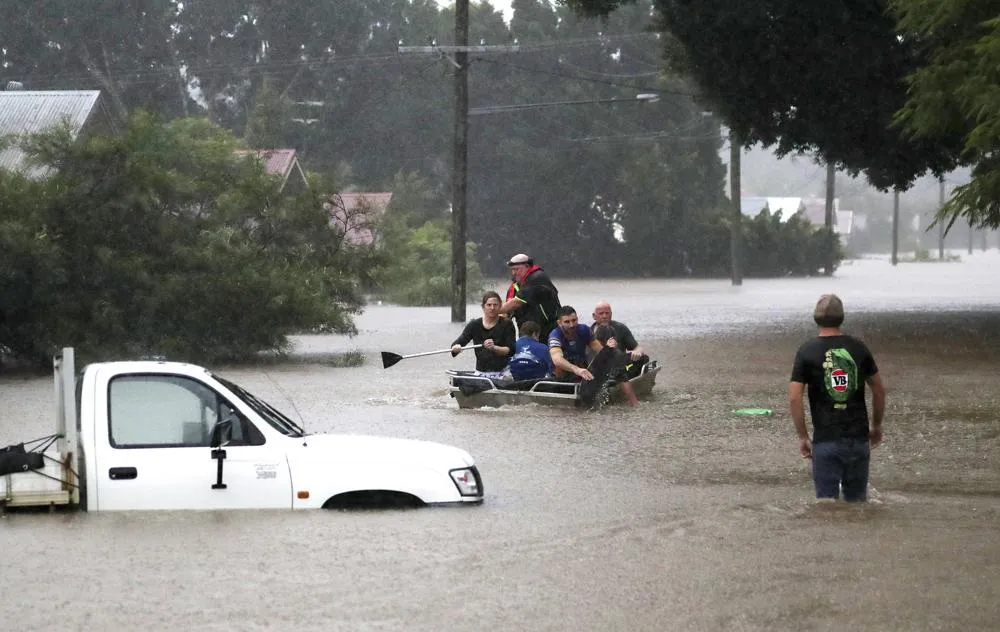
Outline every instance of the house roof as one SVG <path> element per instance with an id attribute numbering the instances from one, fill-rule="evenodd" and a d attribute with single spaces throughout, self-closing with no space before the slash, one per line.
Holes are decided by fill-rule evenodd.
<path id="1" fill-rule="evenodd" d="M 39 133 L 68 121 L 74 134 L 78 134 L 98 106 L 101 91 L 31 91 L 11 90 L 0 92 L 0 137 L 21 134 Z M 15 147 L 0 148 L 0 168 L 15 171 L 20 171 L 33 175 L 41 174 L 45 171 L 26 166 L 26 157 L 20 149 Z"/>
<path id="2" fill-rule="evenodd" d="M 290 173 L 294 165 L 296 158 L 294 149 L 260 149 L 258 150 L 236 150 L 235 153 L 240 156 L 253 155 L 263 162 L 266 172 L 272 175 L 279 175 L 286 178 Z"/>
<path id="3" fill-rule="evenodd" d="M 331 195 L 331 219 L 343 229 L 346 243 L 353 245 L 373 245 L 375 238 L 372 229 L 373 222 L 384 214 L 391 200 L 393 194 L 389 192 L 351 192 Z"/>
<path id="4" fill-rule="evenodd" d="M 266 172 L 271 175 L 276 175 L 282 179 L 282 189 L 295 169 L 301 171 L 297 159 L 295 149 L 285 148 L 275 149 L 237 150 L 233 153 L 239 156 L 252 155 L 262 162 Z M 305 175 L 301 174 L 304 181 Z"/>

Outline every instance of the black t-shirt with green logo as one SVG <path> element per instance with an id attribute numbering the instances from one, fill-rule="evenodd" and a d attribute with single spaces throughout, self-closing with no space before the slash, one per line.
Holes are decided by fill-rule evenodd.
<path id="1" fill-rule="evenodd" d="M 813 428 L 813 442 L 817 443 L 844 438 L 866 438 L 868 434 L 868 415 L 865 398 L 865 381 L 878 372 L 874 358 L 864 343 L 848 335 L 841 335 L 817 337 L 803 344 L 796 353 L 791 380 L 807 385 Z"/>

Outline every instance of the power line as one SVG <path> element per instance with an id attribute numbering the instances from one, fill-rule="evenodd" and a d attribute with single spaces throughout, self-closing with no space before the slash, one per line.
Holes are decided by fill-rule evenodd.
<path id="1" fill-rule="evenodd" d="M 668 94 L 693 98 L 697 98 L 700 95 L 682 91 L 662 88 L 628 84 L 612 81 L 603 80 L 534 68 L 530 68 L 507 62 L 492 59 L 482 58 L 478 58 L 475 60 L 497 65 L 506 66 L 526 73 L 552 76 L 614 87 L 630 89 L 643 92 L 653 92 L 661 94 Z"/>

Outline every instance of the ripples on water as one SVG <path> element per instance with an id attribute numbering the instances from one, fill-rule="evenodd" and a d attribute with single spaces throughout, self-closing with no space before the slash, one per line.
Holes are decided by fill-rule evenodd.
<path id="1" fill-rule="evenodd" d="M 361 432 L 435 440 L 466 447 L 477 457 L 484 474 L 488 501 L 478 508 L 382 512 L 243 512 L 11 515 L 0 521 L 2 612 L 28 629 L 151 629 L 438 630 L 489 626 L 521 630 L 779 630 L 864 628 L 882 630 L 987 630 L 1000 621 L 997 521 L 1000 516 L 1000 403 L 995 359 L 1000 348 L 1000 256 L 992 251 L 958 264 L 909 264 L 893 269 L 883 261 L 853 261 L 831 279 L 747 280 L 741 289 L 722 281 L 561 281 L 561 298 L 587 316 L 598 299 L 607 299 L 652 355 L 666 364 L 653 398 L 633 410 L 614 406 L 590 414 L 535 405 L 514 409 L 459 410 L 446 394 L 444 369 L 472 367 L 472 354 L 417 357 L 382 370 L 379 351 L 406 353 L 447 348 L 462 326 L 448 323 L 448 309 L 374 306 L 359 318 L 359 337 L 304 336 L 298 339 L 298 357 L 321 361 L 259 367 L 220 367 L 223 373 L 297 417 L 312 431 Z M 785 400 L 793 350 L 813 333 L 809 315 L 818 295 L 839 292 L 848 308 L 847 329 L 870 342 L 890 392 L 885 445 L 873 451 L 872 502 L 863 507 L 814 503 L 806 461 L 799 460 Z M 45 434 L 52 423 L 50 381 L 7 376 L 0 380 L 0 444 Z M 350 351 L 366 358 L 359 368 L 337 367 L 321 360 Z M 730 412 L 741 405 L 773 408 L 771 417 L 740 417 Z"/>

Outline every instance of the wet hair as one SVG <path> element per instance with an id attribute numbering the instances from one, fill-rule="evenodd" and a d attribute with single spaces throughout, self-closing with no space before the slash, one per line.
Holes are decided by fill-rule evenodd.
<path id="1" fill-rule="evenodd" d="M 532 321 L 527 321 L 520 326 L 519 333 L 522 336 L 529 336 L 537 340 L 541 332 L 540 326 L 536 323 Z"/>
<path id="2" fill-rule="evenodd" d="M 564 316 L 570 315 L 574 315 L 578 312 L 571 306 L 567 305 L 563 305 L 555 312 L 555 318 L 557 322 Z"/>
<path id="3" fill-rule="evenodd" d="M 820 298 L 815 307 L 813 316 L 815 322 L 819 327 L 830 328 L 835 328 L 840 327 L 844 319 L 844 310 L 842 301 L 836 294 L 825 294 Z"/>
<path id="4" fill-rule="evenodd" d="M 483 294 L 481 306 L 485 306 L 486 302 L 491 298 L 495 298 L 502 303 L 503 302 L 500 296 L 497 292 L 493 291 L 488 291 Z"/>

